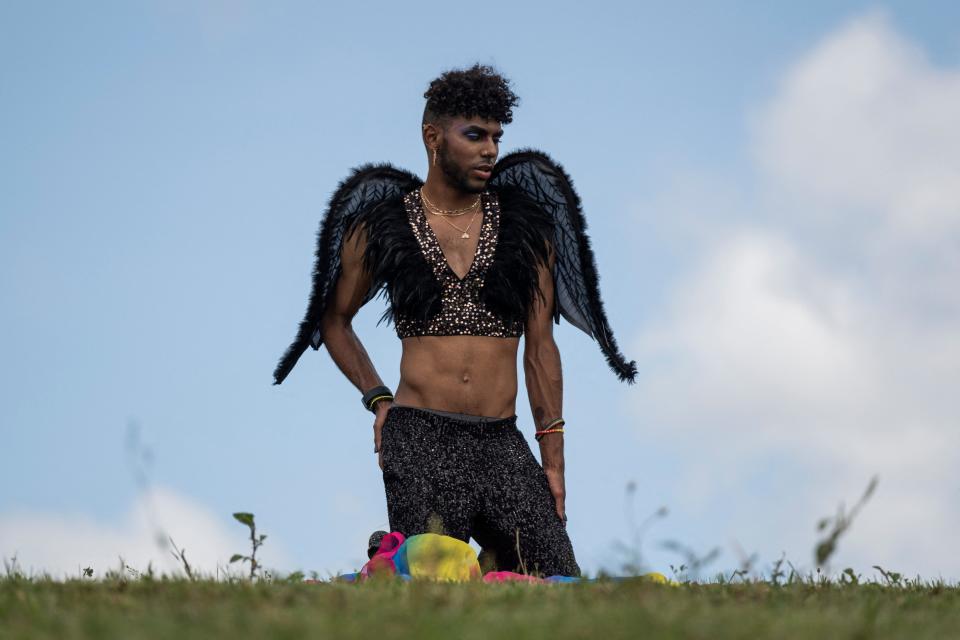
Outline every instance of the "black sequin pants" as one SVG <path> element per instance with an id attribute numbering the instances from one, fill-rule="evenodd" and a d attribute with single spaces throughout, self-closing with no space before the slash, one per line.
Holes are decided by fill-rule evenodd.
<path id="1" fill-rule="evenodd" d="M 389 411 L 382 430 L 383 476 L 391 530 L 410 536 L 431 531 L 445 534 L 467 541 L 472 536 L 483 549 L 481 560 L 485 570 L 526 571 L 530 574 L 579 576 L 580 572 L 565 526 L 557 514 L 546 476 L 516 425 L 516 418 L 480 418 L 455 414 L 446 414 L 395 404 Z"/>

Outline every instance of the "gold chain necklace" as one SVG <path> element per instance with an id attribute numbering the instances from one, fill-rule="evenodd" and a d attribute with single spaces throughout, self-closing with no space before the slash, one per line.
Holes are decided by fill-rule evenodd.
<path id="1" fill-rule="evenodd" d="M 468 231 L 471 227 L 480 209 L 477 209 L 474 213 L 470 221 L 465 229 L 462 229 L 455 225 L 444 217 L 442 217 L 443 221 L 456 229 L 461 232 L 461 238 L 466 239 L 470 238 Z"/>
<path id="2" fill-rule="evenodd" d="M 430 201 L 425 195 L 421 186 L 420 191 L 421 198 L 432 214 L 443 216 L 456 216 L 463 215 L 477 207 L 480 203 L 480 195 L 478 195 L 475 201 L 466 207 L 448 210 L 440 208 Z"/>

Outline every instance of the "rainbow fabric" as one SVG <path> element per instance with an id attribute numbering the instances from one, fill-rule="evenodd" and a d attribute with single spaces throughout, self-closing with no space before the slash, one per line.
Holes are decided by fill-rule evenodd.
<path id="1" fill-rule="evenodd" d="M 460 582 L 478 579 L 482 576 L 476 552 L 466 543 L 453 537 L 430 533 L 421 534 L 405 538 L 402 533 L 394 532 L 384 537 L 377 552 L 361 570 L 359 574 L 362 580 L 376 575 L 391 574 L 411 579 L 429 579 L 437 581 Z"/>
<path id="2" fill-rule="evenodd" d="M 384 536 L 377 551 L 358 573 L 345 574 L 338 577 L 340 581 L 354 582 L 376 577 L 391 576 L 406 580 L 419 579 L 448 582 L 463 582 L 481 579 L 485 582 L 520 582 L 539 583 L 578 582 L 584 580 L 578 577 L 558 576 L 542 578 L 506 571 L 493 571 L 482 575 L 476 552 L 467 543 L 452 537 L 433 533 L 419 534 L 406 538 L 401 532 L 394 532 Z M 654 582 L 676 585 L 677 583 L 658 573 L 647 573 L 643 577 Z"/>

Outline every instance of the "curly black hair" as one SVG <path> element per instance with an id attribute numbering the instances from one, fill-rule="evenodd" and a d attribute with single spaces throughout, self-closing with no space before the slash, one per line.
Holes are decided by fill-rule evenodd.
<path id="1" fill-rule="evenodd" d="M 435 122 L 445 117 L 460 116 L 469 118 L 477 116 L 498 121 L 502 124 L 512 123 L 512 108 L 519 103 L 519 99 L 509 87 L 510 82 L 492 67 L 478 63 L 467 69 L 451 69 L 432 81 L 424 95 L 427 101 L 424 109 L 423 124 Z"/>

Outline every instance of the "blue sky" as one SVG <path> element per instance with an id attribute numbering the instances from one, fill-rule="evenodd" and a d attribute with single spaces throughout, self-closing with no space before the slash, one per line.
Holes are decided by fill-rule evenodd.
<path id="1" fill-rule="evenodd" d="M 132 3 L 5 3 L 0 10 L 0 351 L 0 422 L 6 455 L 0 470 L 0 553 L 41 569 L 111 561 L 121 552 L 138 562 L 163 555 L 143 542 L 138 516 L 146 507 L 182 545 L 204 551 L 210 567 L 244 543 L 231 511 L 253 511 L 270 538 L 263 558 L 283 570 L 345 571 L 358 567 L 368 532 L 387 526 L 382 486 L 372 447 L 369 415 L 325 352 L 308 352 L 282 387 L 270 386 L 272 368 L 293 335 L 306 303 L 316 227 L 327 196 L 352 165 L 383 160 L 424 173 L 418 123 L 426 83 L 447 67 L 492 62 L 511 78 L 523 101 L 504 137 L 504 151 L 532 145 L 564 163 L 583 197 L 611 324 L 627 356 L 638 360 L 642 383 L 630 389 L 610 373 L 594 342 L 565 324 L 556 329 L 564 366 L 570 532 L 582 565 L 589 571 L 619 566 L 612 540 L 628 536 L 623 487 L 635 480 L 637 519 L 666 504 L 671 513 L 653 526 L 643 547 L 652 568 L 663 571 L 681 558 L 657 546 L 663 538 L 723 551 L 714 568 L 736 567 L 738 545 L 769 563 L 785 550 L 797 565 L 810 566 L 815 519 L 856 498 L 873 472 L 882 475 L 877 495 L 840 549 L 839 562 L 960 575 L 960 565 L 942 564 L 935 536 L 950 529 L 959 485 L 941 446 L 917 447 L 912 460 L 922 468 L 943 470 L 939 482 L 910 484 L 911 468 L 882 463 L 900 441 L 953 444 L 948 429 L 960 411 L 936 392 L 960 365 L 950 340 L 958 326 L 957 295 L 933 286 L 956 272 L 955 250 L 937 242 L 957 237 L 956 195 L 930 170 L 901 188 L 891 187 L 917 167 L 956 169 L 956 152 L 936 141 L 956 139 L 957 124 L 935 115 L 951 107 L 960 55 L 960 7 L 944 2 L 673 3 L 560 3 L 550 10 L 511 3 L 409 5 L 159 1 Z M 400 346 L 391 328 L 375 326 L 383 302 L 363 308 L 355 326 L 387 385 L 397 384 Z M 899 380 L 892 371 L 902 352 L 932 354 L 911 364 L 915 388 L 878 416 L 860 411 Z M 134 481 L 124 446 L 132 423 L 152 453 L 147 494 Z M 910 535 L 882 518 L 917 518 L 933 536 L 925 551 L 911 551 Z M 856 155 L 902 123 L 914 123 L 865 158 Z M 743 335 L 742 310 L 755 309 L 764 329 Z M 516 404 L 522 430 L 532 433 L 526 394 Z M 849 442 L 864 450 L 863 460 L 845 458 Z M 822 371 L 849 373 L 818 387 Z M 934 199 L 946 213 L 911 208 Z M 917 276 L 934 288 L 896 286 Z M 877 431 L 857 432 L 867 419 L 877 420 Z M 859 168 L 889 157 L 864 178 Z M 863 137 L 843 137 L 865 121 Z M 921 114 L 894 109 L 929 104 Z"/>

